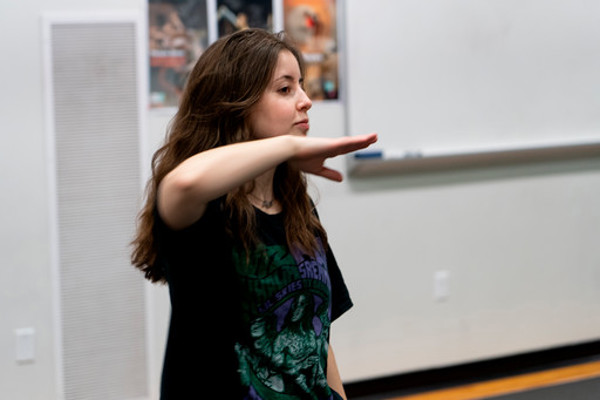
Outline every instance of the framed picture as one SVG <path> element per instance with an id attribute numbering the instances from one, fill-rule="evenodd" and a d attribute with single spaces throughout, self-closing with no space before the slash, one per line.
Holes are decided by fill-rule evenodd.
<path id="1" fill-rule="evenodd" d="M 239 30 L 251 27 L 266 29 L 271 31 L 283 29 L 292 37 L 303 54 L 306 66 L 305 90 L 313 101 L 338 99 L 339 85 L 338 38 L 336 0 L 148 0 L 148 21 L 150 109 L 177 107 L 183 88 L 196 61 L 208 46 L 216 39 Z"/>
<path id="2" fill-rule="evenodd" d="M 148 6 L 148 26 L 150 81 L 150 108 L 167 107 L 177 107 L 179 98 L 188 76 L 196 61 L 207 47 L 209 43 L 208 35 L 207 0 L 150 0 Z"/>
<path id="3" fill-rule="evenodd" d="M 338 99 L 339 87 L 339 59 L 337 29 L 337 12 L 335 0 L 283 0 L 284 29 L 296 42 L 303 54 L 306 65 L 305 89 L 309 97 L 313 100 L 319 100 Z"/>

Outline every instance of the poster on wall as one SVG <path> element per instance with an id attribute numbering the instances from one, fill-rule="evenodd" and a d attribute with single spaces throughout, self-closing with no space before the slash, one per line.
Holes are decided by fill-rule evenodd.
<path id="1" fill-rule="evenodd" d="M 196 61 L 208 45 L 207 0 L 149 0 L 148 9 L 149 39 L 150 89 L 150 108 L 177 107 L 182 90 L 188 76 Z"/>
<path id="2" fill-rule="evenodd" d="M 315 101 L 338 99 L 339 87 L 339 80 L 336 0 L 148 0 L 148 19 L 150 107 L 154 109 L 177 107 L 185 83 L 198 58 L 215 39 L 245 28 L 254 27 L 273 31 L 274 26 L 282 27 L 294 40 L 303 54 L 306 66 L 305 89 L 310 98 Z M 284 11 L 282 16 L 273 12 L 274 4 Z M 213 22 L 210 29 L 209 21 Z"/>
<path id="3" fill-rule="evenodd" d="M 339 73 L 337 27 L 337 13 L 335 0 L 283 0 L 284 20 L 284 29 L 296 42 L 303 54 L 306 65 L 305 89 L 309 97 L 313 100 L 323 100 L 338 99 L 339 87 Z"/>
<path id="4" fill-rule="evenodd" d="M 217 0 L 217 14 L 218 38 L 246 28 L 260 28 L 273 31 L 273 0 Z"/>

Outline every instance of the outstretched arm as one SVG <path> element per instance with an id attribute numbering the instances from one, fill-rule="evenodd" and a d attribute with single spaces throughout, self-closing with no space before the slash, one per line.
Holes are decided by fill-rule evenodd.
<path id="1" fill-rule="evenodd" d="M 169 173 L 159 184 L 158 199 L 159 212 L 164 221 L 173 229 L 181 229 L 192 224 L 202 216 L 208 203 L 286 161 L 290 161 L 293 166 L 303 171 L 337 181 L 343 180 L 341 173 L 323 166 L 326 159 L 365 148 L 377 140 L 376 134 L 358 136 L 349 136 L 337 138 L 320 138 L 286 135 L 223 146 L 199 153 L 185 160 Z"/>

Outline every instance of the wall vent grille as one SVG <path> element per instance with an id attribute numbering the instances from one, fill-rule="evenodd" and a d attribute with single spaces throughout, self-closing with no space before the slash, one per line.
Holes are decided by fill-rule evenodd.
<path id="1" fill-rule="evenodd" d="M 103 400 L 139 398 L 148 396 L 144 282 L 141 275 L 129 263 L 129 253 L 140 192 L 140 131 L 138 78 L 137 21 L 74 22 L 50 22 L 47 29 L 46 53 L 49 59 L 51 139 L 53 150 L 50 163 L 54 192 L 55 269 L 57 273 L 59 343 L 62 393 L 67 400 L 93 399 Z"/>

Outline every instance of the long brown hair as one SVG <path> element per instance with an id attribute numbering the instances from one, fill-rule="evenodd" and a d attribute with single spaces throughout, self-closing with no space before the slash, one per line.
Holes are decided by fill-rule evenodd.
<path id="1" fill-rule="evenodd" d="M 296 57 L 303 75 L 304 66 L 301 54 L 283 34 L 274 34 L 258 29 L 247 29 L 220 39 L 208 48 L 199 59 L 189 77 L 176 114 L 170 124 L 164 145 L 152 157 L 152 175 L 147 185 L 145 203 L 138 217 L 137 234 L 133 241 L 132 264 L 144 272 L 145 277 L 153 282 L 166 282 L 161 266 L 156 264 L 157 248 L 154 235 L 156 195 L 159 184 L 166 175 L 185 159 L 205 150 L 234 143 L 253 140 L 246 120 L 266 89 L 274 73 L 279 54 L 283 50 L 289 51 Z M 326 242 L 326 234 L 314 212 L 314 207 L 307 193 L 306 176 L 285 163 L 277 167 L 274 179 L 274 196 L 282 204 L 287 242 L 313 254 L 317 249 L 317 236 Z M 252 182 L 225 195 L 224 207 L 229 218 L 227 230 L 247 251 L 258 241 L 255 226 L 255 210 L 248 198 Z"/>

